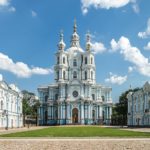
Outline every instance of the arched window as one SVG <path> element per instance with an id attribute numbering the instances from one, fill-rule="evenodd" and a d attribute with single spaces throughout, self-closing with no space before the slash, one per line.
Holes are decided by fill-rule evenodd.
<path id="1" fill-rule="evenodd" d="M 85 64 L 87 64 L 87 57 L 85 57 Z"/>
<path id="2" fill-rule="evenodd" d="M 65 81 L 65 75 L 66 75 L 65 71 L 63 71 L 63 78 Z"/>
<path id="3" fill-rule="evenodd" d="M 85 71 L 85 80 L 87 80 L 87 71 Z"/>
<path id="4" fill-rule="evenodd" d="M 77 66 L 77 60 L 75 58 L 73 61 L 73 66 Z"/>
<path id="5" fill-rule="evenodd" d="M 3 101 L 1 101 L 1 105 L 0 103 L 1 106 L 1 109 L 3 109 Z"/>
<path id="6" fill-rule="evenodd" d="M 91 56 L 91 64 L 93 64 L 93 58 Z"/>
<path id="7" fill-rule="evenodd" d="M 59 64 L 59 55 L 57 58 L 57 64 Z"/>
<path id="8" fill-rule="evenodd" d="M 105 102 L 105 97 L 103 96 L 101 96 L 103 102 L 104 100 Z"/>
<path id="9" fill-rule="evenodd" d="M 77 72 L 75 70 L 73 73 L 73 78 L 76 79 L 77 77 Z"/>
<path id="10" fill-rule="evenodd" d="M 55 94 L 55 100 L 58 100 L 58 94 Z"/>
<path id="11" fill-rule="evenodd" d="M 65 64 L 65 57 L 63 57 L 63 64 Z"/>
<path id="12" fill-rule="evenodd" d="M 91 78 L 93 81 L 93 71 L 91 71 Z"/>
<path id="13" fill-rule="evenodd" d="M 45 97 L 45 102 L 47 102 L 48 98 L 47 94 Z"/>
<path id="14" fill-rule="evenodd" d="M 95 100 L 95 94 L 92 94 L 92 100 Z"/>

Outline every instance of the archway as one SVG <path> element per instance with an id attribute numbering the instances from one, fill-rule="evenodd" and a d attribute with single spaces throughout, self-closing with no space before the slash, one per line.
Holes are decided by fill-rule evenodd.
<path id="1" fill-rule="evenodd" d="M 78 123 L 78 109 L 76 108 L 75 107 L 72 111 L 72 123 Z"/>

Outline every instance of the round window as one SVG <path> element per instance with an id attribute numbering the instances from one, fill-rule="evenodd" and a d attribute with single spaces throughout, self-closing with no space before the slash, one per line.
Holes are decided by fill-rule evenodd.
<path id="1" fill-rule="evenodd" d="M 78 92 L 77 91 L 73 91 L 73 95 L 74 97 L 78 97 Z"/>

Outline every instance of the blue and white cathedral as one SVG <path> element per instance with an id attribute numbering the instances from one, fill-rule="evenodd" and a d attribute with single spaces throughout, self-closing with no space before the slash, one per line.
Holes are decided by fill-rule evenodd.
<path id="1" fill-rule="evenodd" d="M 73 33 L 71 39 L 71 46 L 67 49 L 65 48 L 66 46 L 63 40 L 63 33 L 60 34 L 60 41 L 58 44 L 58 50 L 56 53 L 56 63 L 54 67 L 55 77 L 55 84 L 50 84 L 46 86 L 42 86 L 38 87 L 39 98 L 41 105 L 39 109 L 39 116 L 38 121 L 39 125 L 53 125 L 76 124 L 111 124 L 112 105 L 112 101 L 111 94 L 112 90 L 111 87 L 107 87 L 96 83 L 96 68 L 95 64 L 94 55 L 91 50 L 92 46 L 90 40 L 90 34 L 87 34 L 86 46 L 86 50 L 83 50 L 80 46 L 80 39 L 77 33 L 77 27 L 75 22 L 74 27 Z"/>

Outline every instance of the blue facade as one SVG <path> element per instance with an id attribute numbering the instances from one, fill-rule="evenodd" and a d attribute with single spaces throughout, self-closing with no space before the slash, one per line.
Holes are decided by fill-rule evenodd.
<path id="1" fill-rule="evenodd" d="M 128 126 L 150 126 L 150 83 L 148 82 L 146 82 L 142 88 L 134 92 L 130 92 L 127 96 L 128 100 Z"/>
<path id="2" fill-rule="evenodd" d="M 39 97 L 41 104 L 39 111 L 39 125 L 53 125 L 57 124 L 61 125 L 68 124 L 110 124 L 112 109 L 111 87 L 107 87 L 96 83 L 96 68 L 94 55 L 91 50 L 90 36 L 91 35 L 87 34 L 86 50 L 85 51 L 80 47 L 80 43 L 79 36 L 77 33 L 77 27 L 74 23 L 74 29 L 71 40 L 71 46 L 67 49 L 65 49 L 65 44 L 63 40 L 63 34 L 61 33 L 60 37 L 60 41 L 58 45 L 58 50 L 56 53 L 56 63 L 54 67 L 55 77 L 55 83 L 45 86 L 40 86 L 38 89 Z"/>

